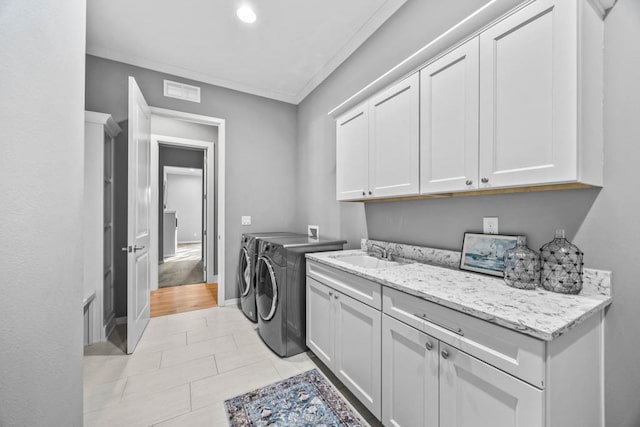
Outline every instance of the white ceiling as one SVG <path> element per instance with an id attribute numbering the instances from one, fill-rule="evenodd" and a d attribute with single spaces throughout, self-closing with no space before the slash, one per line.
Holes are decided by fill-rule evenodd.
<path id="1" fill-rule="evenodd" d="M 119 0 L 89 0 L 87 6 L 87 53 L 98 56 L 237 90 L 296 104 L 300 102 L 332 72 L 398 9 L 404 4 L 406 0 Z M 241 23 L 235 16 L 236 9 L 243 4 L 250 4 L 257 13 L 257 22 L 253 24 Z"/>

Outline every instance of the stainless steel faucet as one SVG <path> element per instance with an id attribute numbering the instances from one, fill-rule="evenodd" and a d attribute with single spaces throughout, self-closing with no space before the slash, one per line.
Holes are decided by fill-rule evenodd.
<path id="1" fill-rule="evenodd" d="M 380 254 L 381 258 L 386 259 L 388 258 L 388 253 L 386 248 L 380 245 L 376 244 L 371 244 L 370 248 L 372 252 L 373 251 L 378 251 Z"/>

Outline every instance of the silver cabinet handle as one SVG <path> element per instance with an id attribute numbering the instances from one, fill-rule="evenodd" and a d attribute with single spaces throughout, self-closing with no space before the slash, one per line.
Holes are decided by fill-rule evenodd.
<path id="1" fill-rule="evenodd" d="M 330 291 L 329 294 L 329 296 L 332 296 L 333 294 L 334 293 Z"/>
<path id="2" fill-rule="evenodd" d="M 425 345 L 426 349 L 429 351 L 431 351 L 433 347 L 433 346 L 432 342 L 428 341 L 427 341 Z"/>
<path id="3" fill-rule="evenodd" d="M 473 181 L 469 179 L 468 180 L 467 179 L 465 183 L 468 187 L 469 186 L 473 184 Z"/>
<path id="4" fill-rule="evenodd" d="M 447 350 L 443 350 L 441 353 L 441 355 L 443 359 L 447 359 L 449 356 L 449 352 L 448 354 Z"/>
<path id="5" fill-rule="evenodd" d="M 362 195 L 362 196 L 366 196 L 366 194 L 363 190 Z"/>
<path id="6" fill-rule="evenodd" d="M 369 191 L 368 194 L 371 195 L 372 195 L 372 191 Z"/>
<path id="7" fill-rule="evenodd" d="M 488 183 L 489 181 L 490 180 L 486 177 L 482 177 L 481 182 L 484 183 Z"/>
<path id="8" fill-rule="evenodd" d="M 337 292 L 334 296 L 335 299 L 338 299 L 338 295 Z"/>
<path id="9" fill-rule="evenodd" d="M 426 314 L 420 314 L 414 313 L 414 316 L 419 317 L 426 321 L 434 324 L 444 329 L 448 330 L 461 336 L 464 336 L 463 330 L 460 328 L 453 328 L 439 322 L 433 320 L 426 317 Z"/>
<path id="10" fill-rule="evenodd" d="M 141 247 L 135 246 L 133 248 L 133 252 L 137 252 L 137 251 L 145 249 L 145 246 L 139 246 Z"/>

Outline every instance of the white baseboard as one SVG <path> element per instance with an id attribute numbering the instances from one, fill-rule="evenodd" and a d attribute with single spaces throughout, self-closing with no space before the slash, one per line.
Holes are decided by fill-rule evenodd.
<path id="1" fill-rule="evenodd" d="M 224 301 L 224 306 L 228 306 L 237 305 L 240 303 L 240 299 L 238 298 L 234 298 L 232 299 L 228 299 Z"/>
<path id="2" fill-rule="evenodd" d="M 202 240 L 198 240 L 194 241 L 178 241 L 177 243 L 178 245 L 183 244 L 189 244 L 202 243 Z"/>

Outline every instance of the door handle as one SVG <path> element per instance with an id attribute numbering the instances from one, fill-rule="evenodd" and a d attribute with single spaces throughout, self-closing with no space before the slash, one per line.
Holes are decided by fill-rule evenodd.
<path id="1" fill-rule="evenodd" d="M 138 246 L 134 246 L 133 248 L 133 252 L 137 252 L 137 251 L 145 249 L 145 246 L 144 245 L 139 247 Z"/>

